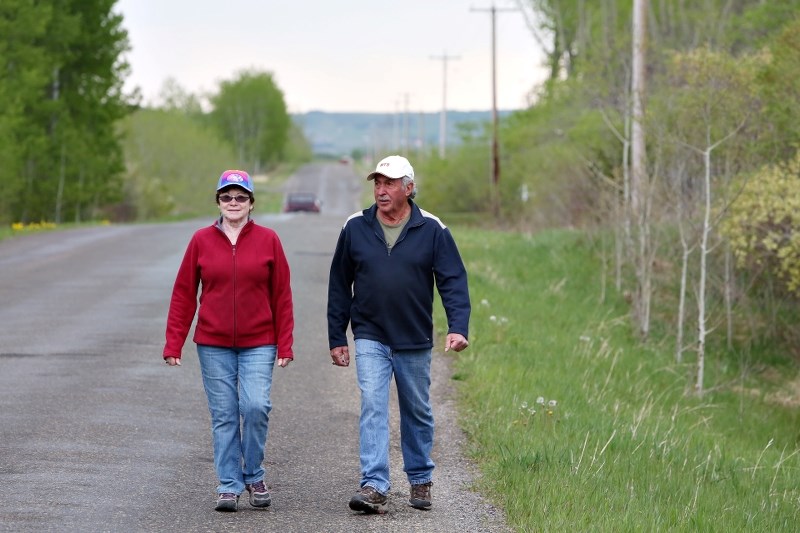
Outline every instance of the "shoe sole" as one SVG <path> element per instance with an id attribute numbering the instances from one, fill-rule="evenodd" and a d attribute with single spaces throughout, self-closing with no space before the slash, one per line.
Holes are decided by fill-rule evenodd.
<path id="1" fill-rule="evenodd" d="M 432 506 L 432 502 L 423 502 L 411 500 L 408 501 L 410 502 L 408 502 L 410 506 L 416 509 L 423 510 L 430 510 Z"/>
<path id="2" fill-rule="evenodd" d="M 221 504 L 217 504 L 215 508 L 216 511 L 221 512 L 237 512 L 237 504 L 236 502 L 230 503 L 225 502 L 227 503 Z"/>
<path id="3" fill-rule="evenodd" d="M 271 504 L 271 498 L 272 497 L 268 496 L 264 499 L 250 498 L 249 502 L 252 507 L 261 508 L 269 507 Z"/>
<path id="4" fill-rule="evenodd" d="M 349 503 L 350 510 L 363 512 L 367 514 L 385 514 L 387 507 L 387 503 L 381 504 L 372 504 L 356 499 L 351 499 Z"/>

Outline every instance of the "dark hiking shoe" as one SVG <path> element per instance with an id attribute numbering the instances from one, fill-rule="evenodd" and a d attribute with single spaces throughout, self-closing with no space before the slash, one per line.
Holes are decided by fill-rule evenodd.
<path id="1" fill-rule="evenodd" d="M 431 492 L 432 482 L 427 483 L 411 485 L 409 505 L 417 509 L 428 510 L 432 508 L 432 499 Z"/>
<path id="2" fill-rule="evenodd" d="M 249 502 L 252 507 L 268 507 L 271 503 L 271 497 L 263 480 L 252 484 L 246 484 L 245 487 L 249 494 Z"/>
<path id="3" fill-rule="evenodd" d="M 386 512 L 388 499 L 387 496 L 380 494 L 377 490 L 370 486 L 364 486 L 354 494 L 349 503 L 350 509 L 370 514 L 382 514 Z"/>
<path id="4" fill-rule="evenodd" d="M 238 497 L 236 494 L 230 493 L 220 493 L 218 495 L 215 510 L 222 512 L 237 512 Z"/>

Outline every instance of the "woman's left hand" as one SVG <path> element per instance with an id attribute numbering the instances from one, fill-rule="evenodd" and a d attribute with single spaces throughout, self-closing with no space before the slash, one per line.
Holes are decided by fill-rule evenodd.
<path id="1" fill-rule="evenodd" d="M 291 361 L 293 359 L 285 358 L 278 358 L 277 361 L 278 366 L 282 367 L 286 367 Z"/>

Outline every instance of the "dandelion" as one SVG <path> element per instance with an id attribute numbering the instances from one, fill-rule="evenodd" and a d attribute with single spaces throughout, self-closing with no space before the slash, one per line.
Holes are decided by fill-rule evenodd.
<path id="1" fill-rule="evenodd" d="M 548 402 L 548 406 L 552 408 L 556 407 L 557 405 L 557 401 L 555 400 L 551 400 Z"/>
<path id="2" fill-rule="evenodd" d="M 505 317 L 500 317 L 499 319 L 499 323 L 504 325 L 504 324 L 508 323 L 508 319 Z"/>
<path id="3" fill-rule="evenodd" d="M 536 403 L 540 405 L 544 405 L 545 401 L 544 397 L 541 396 L 537 398 Z"/>
<path id="4" fill-rule="evenodd" d="M 495 315 L 491 315 L 489 318 L 489 319 L 491 322 L 495 322 L 497 321 L 497 317 Z"/>
<path id="5" fill-rule="evenodd" d="M 580 341 L 585 342 L 590 342 L 592 338 L 586 335 L 581 335 L 579 338 Z"/>
<path id="6" fill-rule="evenodd" d="M 486 299 L 482 299 L 480 303 L 481 303 L 481 305 L 485 307 L 489 307 L 489 301 Z"/>

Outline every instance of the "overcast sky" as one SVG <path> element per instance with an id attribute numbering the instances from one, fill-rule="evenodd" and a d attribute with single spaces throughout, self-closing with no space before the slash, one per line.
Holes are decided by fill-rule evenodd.
<path id="1" fill-rule="evenodd" d="M 491 0 L 119 0 L 115 9 L 123 15 L 132 48 L 127 57 L 133 69 L 125 88 L 140 87 L 146 104 L 155 103 L 165 80 L 171 76 L 188 92 L 200 94 L 217 91 L 219 81 L 232 79 L 244 68 L 271 72 L 285 97 L 290 112 L 327 111 L 390 112 L 403 111 L 441 111 L 443 104 L 443 61 L 433 57 L 454 56 L 447 61 L 447 108 L 453 110 L 488 110 L 492 107 Z M 500 109 L 526 108 L 529 91 L 543 79 L 542 55 L 520 12 L 499 10 L 515 8 L 515 1 L 496 0 L 497 72 L 497 104 Z"/>

